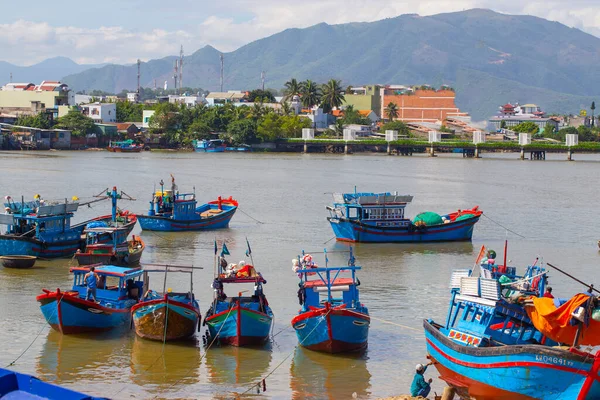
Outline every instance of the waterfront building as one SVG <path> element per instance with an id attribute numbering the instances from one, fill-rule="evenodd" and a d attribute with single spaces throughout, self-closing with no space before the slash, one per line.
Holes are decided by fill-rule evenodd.
<path id="1" fill-rule="evenodd" d="M 357 110 L 372 110 L 378 117 L 382 117 L 381 110 L 381 86 L 377 85 L 364 85 L 366 86 L 355 87 L 351 87 L 349 92 L 345 92 L 344 107 L 350 105 Z"/>
<path id="2" fill-rule="evenodd" d="M 385 109 L 390 103 L 395 103 L 398 111 L 398 116 L 395 120 L 406 122 L 435 122 L 440 121 L 444 124 L 447 119 L 459 119 L 470 116 L 466 112 L 462 112 L 455 104 L 455 94 L 454 90 L 446 86 L 436 90 L 429 86 L 425 85 L 418 87 L 411 87 L 399 85 L 388 85 L 380 89 L 380 95 L 381 99 L 380 108 L 380 115 L 386 118 Z"/>
<path id="3" fill-rule="evenodd" d="M 245 93 L 241 91 L 229 91 L 227 92 L 213 92 L 209 93 L 206 97 L 206 101 L 209 106 L 222 105 L 228 103 L 239 103 L 243 102 L 246 97 Z"/>
<path id="4" fill-rule="evenodd" d="M 200 104 L 206 104 L 207 101 L 205 100 L 204 96 L 194 95 L 195 96 L 189 95 L 169 95 L 168 98 L 169 103 L 178 104 L 183 104 L 189 107 L 193 107 Z"/>
<path id="5" fill-rule="evenodd" d="M 31 83 L 8 83 L 0 88 L 0 114 L 10 114 L 18 116 L 23 115 L 35 115 L 41 112 L 46 112 L 53 118 L 57 118 L 58 106 L 69 104 L 69 90 L 68 86 L 57 81 L 43 81 L 38 85 Z"/>
<path id="6" fill-rule="evenodd" d="M 151 117 L 154 115 L 155 111 L 153 110 L 143 110 L 142 127 L 143 128 L 147 129 L 150 127 L 149 125 Z"/>
<path id="7" fill-rule="evenodd" d="M 538 126 L 540 131 L 545 129 L 547 125 L 552 125 L 556 131 L 559 127 L 559 120 L 555 118 L 545 116 L 545 114 L 540 107 L 534 104 L 525 104 L 523 105 L 507 103 L 507 104 L 500 106 L 498 114 L 490 118 L 489 121 L 495 131 L 499 131 L 503 128 L 510 129 L 524 122 L 533 122 Z"/>
<path id="8" fill-rule="evenodd" d="M 82 105 L 80 106 L 83 114 L 93 119 L 95 123 L 107 123 L 116 122 L 116 103 L 102 103 L 98 102 Z"/>

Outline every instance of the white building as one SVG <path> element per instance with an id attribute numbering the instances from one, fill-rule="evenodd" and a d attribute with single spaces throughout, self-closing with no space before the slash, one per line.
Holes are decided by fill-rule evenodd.
<path id="1" fill-rule="evenodd" d="M 143 110 L 142 127 L 143 128 L 149 128 L 150 118 L 154 115 L 155 111 L 153 110 Z"/>
<path id="2" fill-rule="evenodd" d="M 240 91 L 230 91 L 226 92 L 212 92 L 207 95 L 206 98 L 207 103 L 209 106 L 220 105 L 227 103 L 239 103 L 243 101 L 246 95 Z"/>
<path id="3" fill-rule="evenodd" d="M 81 106 L 82 112 L 85 115 L 93 119 L 95 123 L 105 123 L 116 122 L 116 103 L 89 103 Z"/>
<path id="4" fill-rule="evenodd" d="M 128 102 L 137 103 L 139 99 L 139 96 L 137 92 L 130 92 L 132 93 L 127 93 L 127 100 Z"/>
<path id="5" fill-rule="evenodd" d="M 184 104 L 189 107 L 193 107 L 197 105 L 206 103 L 204 96 L 179 95 L 168 95 L 169 103 L 178 104 Z"/>

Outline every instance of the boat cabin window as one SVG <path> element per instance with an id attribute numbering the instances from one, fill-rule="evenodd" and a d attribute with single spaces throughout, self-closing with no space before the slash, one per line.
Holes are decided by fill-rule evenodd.
<path id="1" fill-rule="evenodd" d="M 348 210 L 348 218 L 350 218 L 354 219 L 358 217 L 358 209 L 353 207 L 349 207 Z"/>

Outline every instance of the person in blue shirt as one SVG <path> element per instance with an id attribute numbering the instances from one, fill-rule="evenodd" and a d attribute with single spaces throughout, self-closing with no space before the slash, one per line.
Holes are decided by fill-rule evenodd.
<path id="1" fill-rule="evenodd" d="M 91 295 L 94 302 L 97 302 L 96 296 L 96 292 L 98 281 L 99 280 L 98 276 L 95 272 L 95 267 L 91 266 L 89 271 L 84 277 L 84 281 L 86 285 L 87 289 L 86 296 L 86 300 L 89 300 Z"/>
<path id="2" fill-rule="evenodd" d="M 427 397 L 431 389 L 430 385 L 432 381 L 431 377 L 426 383 L 424 378 L 424 374 L 428 366 L 434 363 L 430 362 L 424 366 L 421 364 L 417 364 L 416 369 L 416 374 L 411 385 L 411 396 L 416 397 L 420 396 L 423 397 Z"/>

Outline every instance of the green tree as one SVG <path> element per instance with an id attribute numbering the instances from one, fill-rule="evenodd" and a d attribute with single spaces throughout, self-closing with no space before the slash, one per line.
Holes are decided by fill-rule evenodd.
<path id="1" fill-rule="evenodd" d="M 579 141 L 584 142 L 589 142 L 598 141 L 598 135 L 595 131 L 590 128 L 583 125 L 582 125 L 577 128 L 577 131 L 579 135 Z"/>
<path id="2" fill-rule="evenodd" d="M 547 123 L 545 126 L 543 131 L 542 132 L 542 136 L 548 138 L 553 138 L 555 135 L 555 129 L 553 125 Z"/>
<path id="3" fill-rule="evenodd" d="M 344 102 L 345 98 L 343 92 L 340 80 L 330 79 L 327 83 L 322 86 L 321 103 L 323 107 L 324 112 L 329 112 L 335 108 L 340 108 Z"/>
<path id="4" fill-rule="evenodd" d="M 390 121 L 392 121 L 397 118 L 398 118 L 398 107 L 396 103 L 392 102 L 391 102 L 386 106 L 385 111 L 385 113 Z"/>
<path id="5" fill-rule="evenodd" d="M 301 102 L 303 106 L 307 108 L 311 108 L 318 104 L 321 96 L 321 92 L 319 87 L 313 80 L 307 80 L 301 84 Z"/>
<path id="6" fill-rule="evenodd" d="M 500 129 L 506 129 L 507 127 L 506 121 L 504 120 L 502 120 L 500 124 Z"/>
<path id="7" fill-rule="evenodd" d="M 344 120 L 340 118 L 341 119 L 337 119 L 334 125 L 334 131 L 336 135 L 336 137 L 340 137 L 343 135 L 343 131 L 345 126 L 344 124 Z"/>
<path id="8" fill-rule="evenodd" d="M 151 132 L 164 134 L 167 133 L 172 133 L 180 129 L 181 129 L 181 115 L 177 106 L 171 103 L 163 103 L 156 105 L 154 114 L 150 119 L 149 123 Z M 173 140 L 174 143 L 177 140 Z"/>
<path id="9" fill-rule="evenodd" d="M 210 126 L 202 120 L 199 119 L 192 122 L 187 129 L 188 135 L 192 139 L 208 139 L 212 138 Z"/>
<path id="10" fill-rule="evenodd" d="M 17 118 L 15 125 L 20 126 L 43 129 L 51 129 L 51 123 L 49 119 L 47 114 L 43 113 L 39 113 L 33 116 L 27 115 L 22 115 Z"/>
<path id="11" fill-rule="evenodd" d="M 250 91 L 247 97 L 247 98 L 249 102 L 253 102 L 258 101 L 266 103 L 275 103 L 276 101 L 274 95 L 270 91 L 258 89 L 257 89 Z"/>
<path id="12" fill-rule="evenodd" d="M 67 114 L 61 117 L 57 121 L 56 128 L 61 129 L 69 130 L 73 136 L 84 136 L 88 134 L 96 133 L 97 128 L 94 122 L 91 118 L 87 117 L 77 110 L 71 109 Z"/>
<path id="13" fill-rule="evenodd" d="M 303 118 L 296 115 L 292 115 L 290 116 L 282 116 L 281 130 L 286 138 L 297 138 L 302 137 L 302 128 L 312 128 L 312 122 L 307 118 Z"/>
<path id="14" fill-rule="evenodd" d="M 289 101 L 295 96 L 300 96 L 302 91 L 302 84 L 301 84 L 294 78 L 291 79 L 285 83 L 284 96 L 284 101 Z"/>
<path id="15" fill-rule="evenodd" d="M 250 144 L 258 142 L 256 132 L 257 131 L 255 122 L 249 119 L 244 119 L 240 120 L 234 121 L 228 125 L 227 132 L 229 137 L 233 144 L 239 145 L 240 144 Z"/>
<path id="16" fill-rule="evenodd" d="M 116 116 L 117 122 L 129 122 L 142 121 L 142 118 L 144 106 L 141 104 L 136 104 L 128 102 L 122 101 L 116 102 Z"/>
<path id="17" fill-rule="evenodd" d="M 288 116 L 292 114 L 293 112 L 293 111 L 289 103 L 284 101 L 281 105 L 281 114 L 285 116 Z"/>
<path id="18" fill-rule="evenodd" d="M 267 142 L 276 140 L 277 139 L 283 137 L 283 130 L 282 126 L 284 117 L 282 117 L 274 113 L 269 113 L 262 118 L 259 123 L 257 128 L 257 132 L 260 139 Z"/>
<path id="19" fill-rule="evenodd" d="M 533 122 L 529 121 L 525 121 L 513 127 L 512 130 L 518 133 L 525 133 L 536 134 L 538 133 L 540 129 L 538 125 Z"/>
<path id="20" fill-rule="evenodd" d="M 389 122 L 385 124 L 381 127 L 381 131 L 385 132 L 387 130 L 394 130 L 398 131 L 398 134 L 402 136 L 406 136 L 410 137 L 410 131 L 407 125 L 404 123 L 400 121 L 392 121 L 394 122 Z"/>

